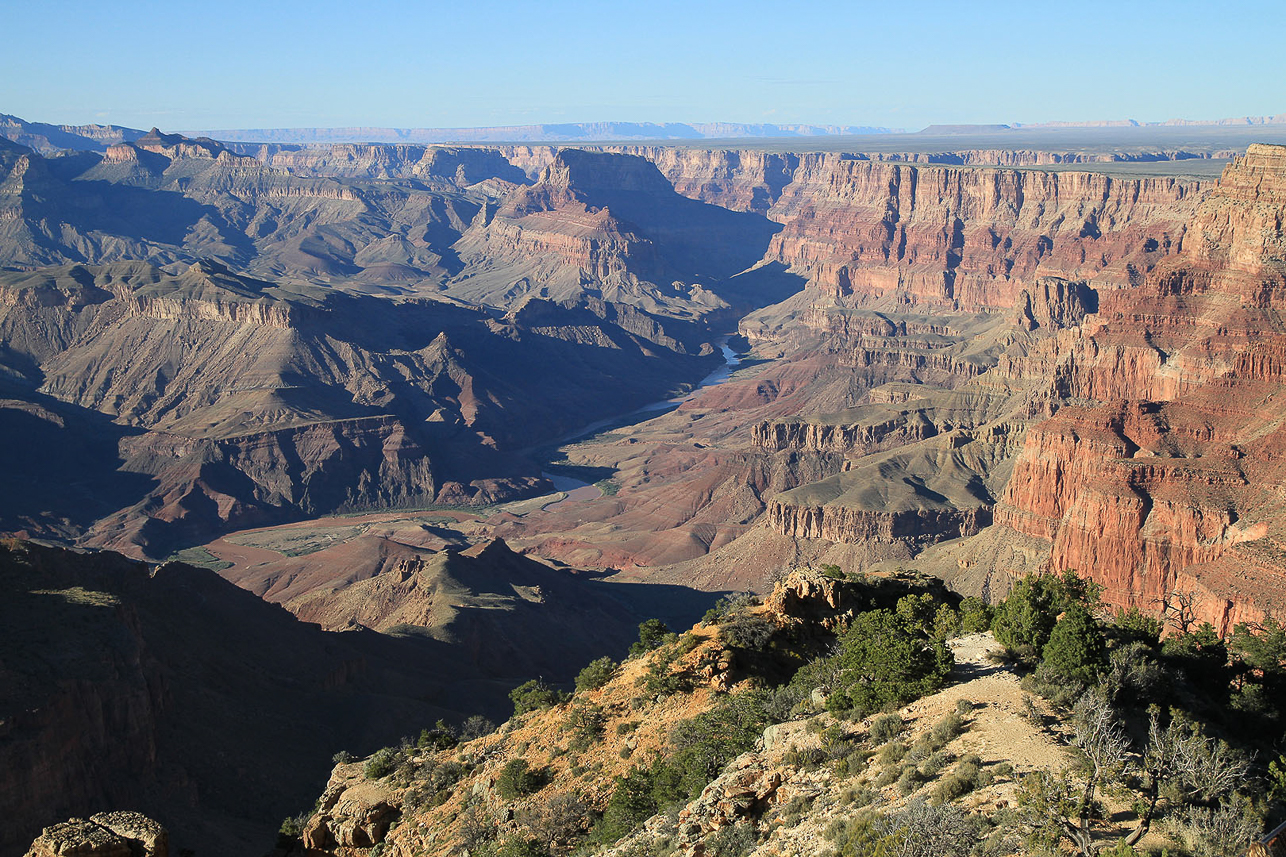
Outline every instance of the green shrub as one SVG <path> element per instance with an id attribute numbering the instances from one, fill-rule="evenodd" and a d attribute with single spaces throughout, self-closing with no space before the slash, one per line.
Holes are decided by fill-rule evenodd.
<path id="1" fill-rule="evenodd" d="M 933 619 L 932 635 L 934 639 L 945 640 L 958 637 L 962 629 L 962 622 L 960 614 L 948 604 L 942 604 L 938 607 Z"/>
<path id="2" fill-rule="evenodd" d="M 746 823 L 740 823 L 719 829 L 707 837 L 705 843 L 705 853 L 713 857 L 741 857 L 754 849 L 757 843 L 757 839 L 753 825 Z"/>
<path id="3" fill-rule="evenodd" d="M 841 669 L 833 683 L 827 706 L 832 712 L 844 712 L 860 718 L 889 707 L 899 707 L 941 687 L 953 664 L 953 657 L 943 641 L 931 641 L 926 633 L 914 627 L 915 619 L 881 610 L 858 614 L 842 638 L 838 662 Z M 906 612 L 915 613 L 911 605 Z"/>
<path id="4" fill-rule="evenodd" d="M 900 778 L 904 769 L 902 765 L 893 765 L 884 768 L 874 781 L 875 788 L 883 788 L 897 782 Z"/>
<path id="5" fill-rule="evenodd" d="M 1079 604 L 1072 604 L 1058 621 L 1042 650 L 1042 663 L 1054 674 L 1089 686 L 1095 684 L 1107 661 L 1105 641 L 1097 623 L 1086 608 Z"/>
<path id="6" fill-rule="evenodd" d="M 925 779 L 933 779 L 944 769 L 949 762 L 950 757 L 944 751 L 938 750 L 931 754 L 920 767 L 920 772 Z"/>
<path id="7" fill-rule="evenodd" d="M 992 620 L 992 630 L 997 640 L 1015 656 L 1028 663 L 1035 663 L 1047 643 L 1060 615 L 1071 609 L 1075 604 L 1088 612 L 1097 604 L 1101 586 L 1081 578 L 1071 571 L 1067 571 L 1061 577 L 1050 575 L 1031 575 L 1017 582 L 1006 599 L 995 609 Z"/>
<path id="8" fill-rule="evenodd" d="M 577 691 L 587 691 L 599 689 L 608 683 L 616 674 L 618 666 L 612 658 L 604 656 L 591 662 L 576 676 L 575 685 Z"/>
<path id="9" fill-rule="evenodd" d="M 840 800 L 841 804 L 847 805 L 855 809 L 867 806 L 874 802 L 878 795 L 874 790 L 864 787 L 847 788 L 840 794 Z"/>
<path id="10" fill-rule="evenodd" d="M 940 719 L 935 723 L 930 734 L 935 747 L 944 746 L 964 731 L 964 721 L 960 714 L 951 712 Z"/>
<path id="11" fill-rule="evenodd" d="M 525 758 L 517 758 L 506 763 L 497 777 L 495 785 L 497 793 L 506 801 L 511 801 L 539 790 L 544 785 L 544 772 L 532 769 Z"/>
<path id="12" fill-rule="evenodd" d="M 459 742 L 451 726 L 440 719 L 433 728 L 422 729 L 415 746 L 421 749 L 443 750 L 453 747 Z"/>
<path id="13" fill-rule="evenodd" d="M 961 622 L 961 628 L 964 633 L 974 633 L 992 630 L 993 608 L 978 598 L 970 596 L 963 599 L 960 606 Z"/>
<path id="14" fill-rule="evenodd" d="M 877 754 L 877 761 L 882 765 L 889 765 L 900 761 L 906 756 L 907 750 L 906 746 L 902 743 L 897 741 L 893 741 L 884 745 Z"/>
<path id="15" fill-rule="evenodd" d="M 570 748 L 577 752 L 582 752 L 602 737 L 605 727 L 606 717 L 602 709 L 598 706 L 590 704 L 577 704 L 570 710 L 566 727 L 571 734 Z"/>
<path id="16" fill-rule="evenodd" d="M 677 724 L 670 730 L 668 756 L 659 756 L 649 769 L 635 767 L 627 774 L 616 778 L 614 790 L 595 833 L 596 839 L 603 843 L 614 843 L 661 809 L 695 797 L 713 779 L 731 759 L 753 746 L 767 724 L 764 708 L 767 697 L 765 692 L 754 690 L 725 697 L 707 712 Z"/>
<path id="17" fill-rule="evenodd" d="M 870 730 L 870 736 L 872 741 L 877 744 L 885 744 L 900 735 L 905 728 L 905 721 L 898 715 L 893 713 L 880 716 L 873 721 Z"/>
<path id="18" fill-rule="evenodd" d="M 764 711 L 765 694 L 755 689 L 726 697 L 707 712 L 677 724 L 670 730 L 669 743 L 673 752 L 668 763 L 675 769 L 681 793 L 690 799 L 696 797 L 704 786 L 716 777 L 725 765 L 738 755 L 753 746 L 768 724 Z"/>
<path id="19" fill-rule="evenodd" d="M 983 774 L 980 757 L 973 755 L 963 757 L 947 777 L 943 778 L 933 789 L 932 802 L 936 804 L 948 803 L 976 789 L 982 784 Z"/>
<path id="20" fill-rule="evenodd" d="M 510 699 L 514 702 L 514 716 L 520 716 L 529 712 L 552 707 L 561 703 L 567 699 L 568 695 L 549 686 L 541 680 L 530 680 L 511 690 Z"/>
<path id="21" fill-rule="evenodd" d="M 496 723 L 481 715 L 470 715 L 461 725 L 459 731 L 459 737 L 461 741 L 470 741 L 489 734 L 495 731 Z"/>
<path id="22" fill-rule="evenodd" d="M 398 754 L 391 748 L 386 747 L 379 750 L 367 759 L 363 767 L 364 776 L 368 779 L 377 779 L 387 776 L 395 770 L 398 760 Z"/>
<path id="23" fill-rule="evenodd" d="M 845 574 L 839 565 L 832 564 L 822 564 L 818 569 L 823 576 L 830 579 L 841 580 L 845 580 Z"/>
<path id="24" fill-rule="evenodd" d="M 720 625 L 719 638 L 725 645 L 749 651 L 763 651 L 771 641 L 776 630 L 775 625 L 761 615 L 739 612 L 731 615 Z"/>
<path id="25" fill-rule="evenodd" d="M 760 599 L 749 592 L 736 592 L 721 597 L 710 610 L 703 615 L 702 623 L 706 625 L 714 625 L 719 624 L 729 617 L 737 613 L 743 613 L 751 607 L 760 603 Z"/>
<path id="26" fill-rule="evenodd" d="M 863 771 L 874 752 L 864 749 L 854 751 L 844 758 L 840 760 L 837 766 L 837 773 L 841 776 L 853 776 Z"/>
<path id="27" fill-rule="evenodd" d="M 646 620 L 639 625 L 639 636 L 638 641 L 631 645 L 629 652 L 630 656 L 639 656 L 655 649 L 672 640 L 676 637 L 661 620 L 653 618 Z"/>
<path id="28" fill-rule="evenodd" d="M 805 748 L 801 750 L 791 747 L 783 756 L 784 764 L 799 767 L 807 771 L 813 771 L 820 767 L 827 759 L 824 749 L 813 747 Z"/>
<path id="29" fill-rule="evenodd" d="M 1057 674 L 1042 663 L 1033 673 L 1024 677 L 1020 683 L 1023 690 L 1036 694 L 1047 700 L 1054 709 L 1061 710 L 1069 709 L 1086 690 L 1085 685 L 1079 681 Z"/>
<path id="30" fill-rule="evenodd" d="M 628 834 L 658 811 L 659 802 L 654 792 L 652 771 L 636 767 L 624 775 L 615 777 L 613 792 L 595 831 L 595 838 L 602 843 L 613 843 Z"/>
<path id="31" fill-rule="evenodd" d="M 550 853 L 549 849 L 535 838 L 519 835 L 513 835 L 506 839 L 497 846 L 494 852 L 494 857 L 549 857 Z"/>
<path id="32" fill-rule="evenodd" d="M 282 821 L 278 831 L 280 837 L 284 837 L 288 840 L 296 840 L 301 837 L 307 824 L 313 813 L 306 811 L 294 816 L 288 817 Z"/>
<path id="33" fill-rule="evenodd" d="M 1114 637 L 1121 642 L 1142 642 L 1151 647 L 1159 647 L 1162 625 L 1159 619 L 1143 615 L 1135 605 L 1127 611 L 1118 608 L 1112 623 L 1111 630 Z"/>
<path id="34" fill-rule="evenodd" d="M 923 780 L 918 770 L 913 766 L 909 766 L 904 768 L 897 781 L 898 792 L 904 796 L 911 794 L 922 784 Z"/>

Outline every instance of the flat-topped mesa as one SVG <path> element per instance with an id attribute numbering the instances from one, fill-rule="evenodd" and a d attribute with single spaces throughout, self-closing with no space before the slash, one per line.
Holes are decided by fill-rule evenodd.
<path id="1" fill-rule="evenodd" d="M 1283 231 L 1283 212 L 1286 208 L 1286 146 L 1253 143 L 1244 156 L 1236 158 L 1226 167 L 1215 188 L 1196 211 L 1191 228 L 1191 238 L 1185 242 L 1185 256 L 1196 263 L 1225 272 L 1220 279 L 1255 289 L 1248 297 L 1276 302 L 1284 299 L 1286 275 L 1286 235 Z M 1227 276 L 1231 272 L 1253 275 L 1249 278 Z"/>
<path id="2" fill-rule="evenodd" d="M 490 180 L 504 182 L 510 186 L 528 183 L 528 178 L 522 170 L 508 162 L 497 149 L 433 146 L 413 144 L 378 144 L 346 143 L 327 146 L 244 144 L 228 144 L 234 152 L 252 157 L 268 166 L 302 176 L 322 176 L 355 178 L 444 180 L 457 187 L 468 187 Z"/>
<path id="3" fill-rule="evenodd" d="M 1081 172 L 1064 173 L 954 167 L 926 167 L 848 159 L 834 155 L 801 156 L 799 167 L 768 215 L 785 226 L 771 244 L 766 256 L 809 278 L 812 287 L 855 304 L 870 303 L 897 295 L 901 302 L 964 309 L 1010 308 L 1017 304 L 1021 291 L 1041 275 L 1125 285 L 1179 246 L 1187 221 L 1205 187 L 1198 180 L 1173 178 L 1120 178 Z"/>
<path id="4" fill-rule="evenodd" d="M 941 540 L 975 535 L 992 522 L 991 507 L 979 507 L 972 509 L 914 509 L 891 511 L 852 508 L 834 505 L 800 506 L 774 500 L 769 504 L 767 512 L 769 523 L 778 533 L 798 539 L 818 539 L 849 544 L 868 543 L 902 544 L 916 550 Z"/>
<path id="5" fill-rule="evenodd" d="M 642 193 L 669 196 L 675 190 L 652 162 L 639 156 L 603 153 L 576 149 L 566 149 L 559 152 L 553 161 L 542 173 L 540 183 L 553 188 L 588 194 Z"/>
<path id="6" fill-rule="evenodd" d="M 925 386 L 892 384 L 887 398 L 841 412 L 815 417 L 803 417 L 759 422 L 752 428 L 752 441 L 756 447 L 768 451 L 824 452 L 841 453 L 854 458 L 904 446 L 958 429 L 974 429 L 998 417 L 1005 408 L 1009 397 L 982 390 L 941 391 Z"/>
<path id="7" fill-rule="evenodd" d="M 142 150 L 174 157 L 215 157 L 227 150 L 217 141 L 204 137 L 192 139 L 179 134 L 165 134 L 154 127 L 145 135 L 134 141 L 133 145 Z"/>

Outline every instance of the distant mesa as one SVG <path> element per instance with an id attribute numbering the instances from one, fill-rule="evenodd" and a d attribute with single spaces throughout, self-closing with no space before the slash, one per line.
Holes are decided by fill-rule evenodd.
<path id="1" fill-rule="evenodd" d="M 469 128 L 390 128 L 368 127 L 322 128 L 231 129 L 191 132 L 218 139 L 245 142 L 325 144 L 351 142 L 399 143 L 499 142 L 562 142 L 776 138 L 857 135 L 896 133 L 894 129 L 865 126 L 785 124 L 703 123 L 696 124 L 675 123 L 593 122 Z"/>
<path id="2" fill-rule="evenodd" d="M 35 122 L 28 122 L 15 116 L 0 114 L 0 136 L 45 154 L 68 150 L 101 152 L 111 145 L 124 142 L 131 142 L 144 136 L 144 131 L 112 125 L 57 125 Z"/>
<path id="3" fill-rule="evenodd" d="M 1001 124 L 958 124 L 942 125 L 935 124 L 926 127 L 917 133 L 927 136 L 949 136 L 988 133 L 1010 130 L 1012 126 Z"/>

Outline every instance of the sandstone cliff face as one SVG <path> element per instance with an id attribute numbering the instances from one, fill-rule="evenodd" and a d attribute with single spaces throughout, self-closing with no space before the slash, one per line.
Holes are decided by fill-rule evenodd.
<path id="1" fill-rule="evenodd" d="M 1013 306 L 1024 286 L 1043 274 L 1081 280 L 1095 276 L 1120 285 L 1131 282 L 1130 266 L 1145 267 L 1157 256 L 1176 250 L 1183 237 L 1184 225 L 1202 190 L 1198 182 L 1175 179 L 1119 179 L 1087 173 L 1053 173 L 909 166 L 854 160 L 829 155 L 804 158 L 768 215 L 784 225 L 767 255 L 806 275 L 816 286 L 841 298 L 870 302 L 897 291 L 914 302 L 966 309 Z"/>
<path id="2" fill-rule="evenodd" d="M 831 505 L 808 506 L 774 501 L 768 506 L 768 521 L 778 532 L 794 538 L 809 539 L 824 539 L 837 542 L 900 542 L 914 548 L 944 539 L 972 536 L 991 523 L 991 510 L 987 508 L 964 510 L 951 509 L 933 510 L 903 510 L 884 512 Z"/>
<path id="3" fill-rule="evenodd" d="M 1091 173 L 1024 172 L 963 167 L 1075 162 L 1075 155 L 1041 157 L 1034 153 L 975 152 L 940 156 L 933 167 L 897 162 L 934 159 L 891 155 L 805 154 L 622 146 L 603 149 L 651 160 L 679 194 L 720 206 L 762 215 L 784 227 L 764 253 L 764 260 L 782 263 L 824 293 L 866 304 L 897 292 L 904 300 L 951 308 L 1012 307 L 1024 286 L 1043 274 L 1077 280 L 1098 277 L 1117 285 L 1133 282 L 1160 257 L 1177 252 L 1188 220 L 1209 184 L 1190 178 L 1121 178 Z M 521 147 L 501 149 L 511 162 L 528 170 L 543 170 L 558 157 L 555 149 Z"/>
<path id="4" fill-rule="evenodd" d="M 1276 319 L 1284 276 L 1280 259 L 1282 206 L 1286 201 L 1286 163 L 1280 147 L 1257 146 L 1227 168 L 1217 188 L 1195 212 L 1183 255 L 1159 267 L 1138 289 L 1105 295 L 1098 312 L 1080 331 L 1055 341 L 1054 387 L 1059 394 L 1090 404 L 1060 409 L 1053 418 L 1032 428 L 996 516 L 1020 531 L 1052 540 L 1051 567 L 1076 569 L 1105 584 L 1108 601 L 1154 609 L 1175 592 L 1195 592 L 1203 617 L 1228 632 L 1232 623 L 1282 609 L 1275 580 L 1282 572 L 1267 558 L 1280 536 L 1280 419 L 1272 402 L 1281 389 L 1280 361 L 1286 345 Z"/>

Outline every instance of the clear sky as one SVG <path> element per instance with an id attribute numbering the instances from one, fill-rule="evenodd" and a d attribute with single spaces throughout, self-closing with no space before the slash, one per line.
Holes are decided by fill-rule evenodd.
<path id="1" fill-rule="evenodd" d="M 650 0 L 641 3 L 471 0 L 396 3 L 379 0 L 210 0 L 204 1 L 0 0 L 5 46 L 0 53 L 0 111 L 34 121 L 81 124 L 95 122 L 168 130 L 309 126 L 458 127 L 593 121 L 688 122 L 715 121 L 871 125 L 917 130 L 930 123 L 999 123 L 1062 120 L 1208 118 L 1286 113 L 1286 2 L 1056 2 L 860 2 Z"/>

